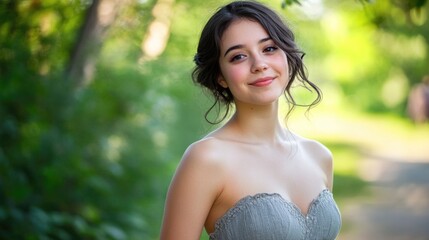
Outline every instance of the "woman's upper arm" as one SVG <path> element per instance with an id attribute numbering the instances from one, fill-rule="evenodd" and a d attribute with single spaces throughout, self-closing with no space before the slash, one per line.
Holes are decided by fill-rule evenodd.
<path id="1" fill-rule="evenodd" d="M 333 188 L 333 179 L 334 175 L 333 168 L 333 156 L 330 150 L 328 150 L 326 156 L 325 162 L 324 163 L 324 167 L 327 178 L 327 185 L 328 189 L 332 192 Z"/>
<path id="2" fill-rule="evenodd" d="M 221 180 L 218 162 L 209 155 L 210 151 L 205 151 L 204 143 L 199 146 L 191 146 L 184 155 L 170 185 L 165 206 L 163 222 L 161 232 L 161 240 L 173 239 L 177 240 L 184 239 L 199 239 L 206 219 L 209 212 L 216 197 L 220 191 L 221 187 Z"/>
<path id="3" fill-rule="evenodd" d="M 326 183 L 327 187 L 331 192 L 333 188 L 333 156 L 331 151 L 325 146 L 321 144 L 319 145 L 321 146 L 320 153 L 321 167 L 325 173 L 326 177 Z"/>
<path id="4" fill-rule="evenodd" d="M 319 142 L 314 140 L 310 140 L 312 141 L 308 141 L 307 150 L 311 152 L 315 161 L 319 166 L 323 172 L 325 176 L 325 184 L 327 188 L 331 191 L 332 191 L 333 185 L 333 157 L 332 153 L 326 146 Z"/>

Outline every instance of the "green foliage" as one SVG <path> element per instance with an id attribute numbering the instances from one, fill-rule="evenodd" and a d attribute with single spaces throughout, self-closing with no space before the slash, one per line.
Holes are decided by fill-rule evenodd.
<path id="1" fill-rule="evenodd" d="M 160 110 L 153 107 L 157 101 L 146 94 L 150 82 L 143 80 L 141 72 L 136 63 L 136 55 L 126 51 L 125 57 L 100 63 L 93 84 L 76 90 L 71 82 L 66 81 L 63 73 L 87 6 L 77 1 L 1 1 L 0 16 L 0 73 L 1 77 L 0 98 L 0 239 L 146 239 L 157 235 L 165 192 L 170 176 L 165 169 L 169 168 L 162 150 L 154 139 L 154 124 L 159 130 L 164 127 L 161 115 L 151 115 Z M 152 105 L 141 103 L 150 99 Z M 112 64 L 121 67 L 112 68 Z M 129 48 L 134 51 L 139 49 Z"/>
<path id="2" fill-rule="evenodd" d="M 69 159 L 75 154 L 65 155 L 71 152 L 73 144 L 69 135 L 64 133 L 66 113 L 69 107 L 70 97 L 66 89 L 66 83 L 57 80 L 72 42 L 61 35 L 69 28 L 74 30 L 80 24 L 79 11 L 75 11 L 76 4 L 66 8 L 64 2 L 55 10 L 49 2 L 33 2 L 1 1 L 1 38 L 0 64 L 1 86 L 0 90 L 1 104 L 0 112 L 1 118 L 0 133 L 1 145 L 0 154 L 1 188 L 0 206 L 1 218 L 0 238 L 5 239 L 41 239 L 52 237 L 67 239 L 77 232 L 86 230 L 88 224 L 75 214 L 77 202 L 57 201 L 59 194 L 66 196 L 72 194 L 66 190 L 76 184 L 68 170 Z M 52 31 L 54 27 L 63 30 Z M 67 38 L 74 35 L 66 34 Z M 64 214 L 60 212 L 67 209 Z"/>
<path id="3" fill-rule="evenodd" d="M 429 53 L 428 43 L 429 35 L 427 16 L 429 6 L 426 2 L 412 1 L 367 1 L 355 2 L 351 1 L 315 3 L 311 5 L 303 1 L 302 6 L 293 5 L 282 11 L 289 21 L 297 36 L 297 42 L 307 54 L 304 59 L 308 67 L 311 79 L 321 86 L 322 90 L 327 89 L 324 99 L 329 99 L 335 96 L 339 105 L 351 106 L 355 109 L 377 113 L 394 113 L 400 116 L 404 117 L 406 113 L 407 96 L 411 87 L 421 81 L 424 76 L 428 74 L 427 68 Z"/>
<path id="4" fill-rule="evenodd" d="M 407 99 L 408 90 L 414 85 L 420 82 L 424 76 L 428 74 L 429 50 L 428 46 L 429 40 L 429 22 L 426 17 L 429 12 L 429 5 L 426 0 L 420 0 L 410 1 L 403 0 L 399 1 L 376 1 L 364 4 L 368 19 L 376 26 L 375 38 L 375 42 L 379 48 L 379 58 L 383 59 L 382 64 L 378 63 L 378 71 L 383 73 L 378 73 L 379 85 L 375 88 L 379 90 L 378 99 L 371 99 L 372 104 L 366 104 L 364 110 L 368 110 L 374 112 L 394 112 L 399 115 L 404 115 Z M 388 101 L 396 98 L 388 93 L 396 84 L 396 89 L 404 89 L 395 95 L 404 95 L 403 99 Z M 378 93 L 373 91 L 367 96 L 373 96 Z M 370 76 L 374 79 L 378 76 Z M 354 85 L 355 88 L 359 86 Z"/>
<path id="5" fill-rule="evenodd" d="M 289 5 L 297 4 L 300 5 L 300 1 L 298 0 L 283 0 L 281 4 L 282 8 L 285 8 Z"/>
<path id="6" fill-rule="evenodd" d="M 193 88 L 190 78 L 191 58 L 163 58 L 138 64 L 141 54 L 140 45 L 151 17 L 150 11 L 154 3 L 150 0 L 143 4 L 135 2 L 127 6 L 111 28 L 100 54 L 94 79 L 87 85 L 76 88 L 74 83 L 65 80 L 64 72 L 88 5 L 77 1 L 21 1 L 3 1 L 0 10 L 1 26 L 0 71 L 1 75 L 0 142 L 0 239 L 154 239 L 158 236 L 166 191 L 173 171 L 185 148 L 202 130 L 189 134 L 188 129 L 198 129 L 204 118 L 188 118 L 204 104 L 194 104 L 194 98 L 199 95 Z"/>

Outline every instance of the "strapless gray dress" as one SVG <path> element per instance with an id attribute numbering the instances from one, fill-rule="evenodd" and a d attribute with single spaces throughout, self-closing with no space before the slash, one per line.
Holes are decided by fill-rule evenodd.
<path id="1" fill-rule="evenodd" d="M 280 194 L 274 193 L 260 193 L 252 196 L 248 196 L 241 199 L 216 222 L 214 232 L 209 235 L 210 240 L 326 240 L 335 239 L 339 232 L 341 227 L 341 215 L 330 191 L 326 188 L 312 201 L 305 216 L 301 211 L 294 203 L 284 200 Z"/>

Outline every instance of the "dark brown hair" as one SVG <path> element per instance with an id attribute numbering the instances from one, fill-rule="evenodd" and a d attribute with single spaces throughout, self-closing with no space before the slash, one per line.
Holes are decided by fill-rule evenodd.
<path id="1" fill-rule="evenodd" d="M 302 60 L 305 53 L 298 49 L 294 40 L 294 34 L 290 29 L 274 11 L 263 5 L 254 1 L 235 1 L 220 8 L 208 21 L 202 31 L 194 61 L 196 66 L 192 74 L 193 81 L 203 86 L 210 91 L 213 96 L 215 101 L 205 114 L 206 120 L 213 124 L 221 122 L 228 114 L 232 105 L 234 98 L 230 90 L 219 85 L 218 78 L 220 71 L 219 60 L 221 39 L 224 32 L 230 25 L 234 21 L 238 19 L 247 19 L 258 22 L 268 33 L 272 39 L 286 54 L 289 68 L 290 80 L 284 92 L 286 98 L 290 106 L 288 116 L 295 106 L 307 106 L 310 108 L 320 102 L 322 95 L 321 91 L 315 84 L 308 80 L 306 70 Z M 312 89 L 317 93 L 317 97 L 312 103 L 305 105 L 297 104 L 290 91 L 291 86 L 295 79 L 302 82 L 303 86 L 310 90 Z M 217 105 L 219 110 L 223 103 L 226 107 L 226 112 L 220 120 L 210 121 L 207 116 Z"/>

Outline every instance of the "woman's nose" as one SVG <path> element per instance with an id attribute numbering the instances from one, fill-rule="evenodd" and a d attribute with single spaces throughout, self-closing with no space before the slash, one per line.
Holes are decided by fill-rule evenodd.
<path id="1" fill-rule="evenodd" d="M 261 72 L 266 70 L 267 68 L 268 70 L 268 66 L 267 64 L 262 57 L 258 56 L 257 56 L 253 58 L 255 59 L 254 60 L 251 68 L 251 72 L 255 73 L 256 72 Z"/>

